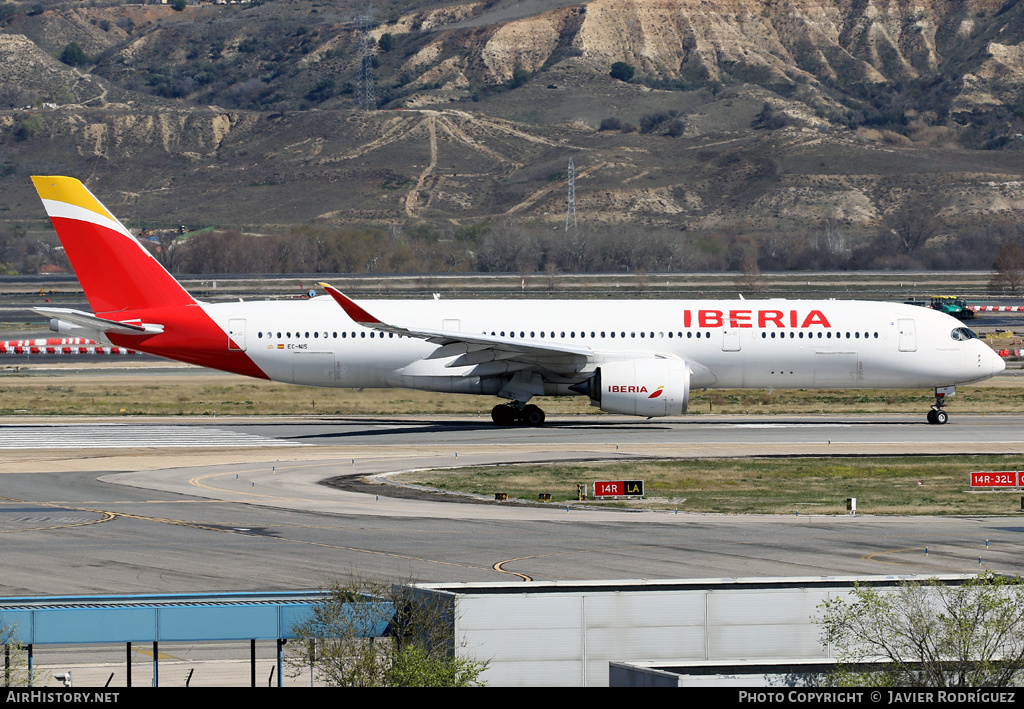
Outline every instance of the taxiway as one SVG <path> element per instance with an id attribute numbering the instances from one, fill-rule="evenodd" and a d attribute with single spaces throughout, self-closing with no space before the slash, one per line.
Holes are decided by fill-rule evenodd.
<path id="1" fill-rule="evenodd" d="M 1011 516 L 982 518 L 724 515 L 567 509 L 487 504 L 452 504 L 352 493 L 319 484 L 323 479 L 340 475 L 382 473 L 418 468 L 533 461 L 734 455 L 1024 452 L 1024 416 L 957 416 L 945 427 L 928 426 L 920 416 L 718 418 L 706 416 L 646 422 L 608 417 L 556 417 L 543 429 L 499 429 L 474 418 L 409 417 L 302 420 L 259 419 L 88 421 L 53 420 L 1 425 L 0 528 L 4 572 L 0 584 L 3 596 L 87 593 L 316 588 L 336 576 L 353 574 L 399 580 L 478 581 L 509 579 L 682 578 L 864 574 L 932 574 L 984 570 L 1024 572 L 1024 523 Z"/>

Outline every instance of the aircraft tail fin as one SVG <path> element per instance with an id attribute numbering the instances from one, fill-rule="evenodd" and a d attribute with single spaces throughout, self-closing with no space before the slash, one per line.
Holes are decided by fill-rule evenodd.
<path id="1" fill-rule="evenodd" d="M 32 176 L 33 182 L 90 304 L 95 313 L 104 313 L 194 304 L 195 300 L 80 181 L 74 178 L 57 176 Z"/>

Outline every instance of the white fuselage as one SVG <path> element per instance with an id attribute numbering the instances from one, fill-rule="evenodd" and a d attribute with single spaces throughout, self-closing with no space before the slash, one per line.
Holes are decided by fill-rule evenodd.
<path id="1" fill-rule="evenodd" d="M 988 378 L 1004 368 L 1001 359 L 982 341 L 957 336 L 956 331 L 967 332 L 959 321 L 937 311 L 909 305 L 860 301 L 750 300 L 615 300 L 424 300 L 359 301 L 362 307 L 390 325 L 507 338 L 518 342 L 563 345 L 593 350 L 575 379 L 544 384 L 544 394 L 570 394 L 568 387 L 605 362 L 650 357 L 681 358 L 693 365 L 692 387 L 781 388 L 920 388 L 961 384 Z M 438 356 L 441 345 L 426 340 L 378 331 L 354 323 L 329 296 L 307 300 L 206 304 L 202 307 L 270 379 L 306 385 L 344 387 L 401 387 L 469 393 L 495 394 L 504 363 L 496 361 L 450 367 L 456 356 Z"/>

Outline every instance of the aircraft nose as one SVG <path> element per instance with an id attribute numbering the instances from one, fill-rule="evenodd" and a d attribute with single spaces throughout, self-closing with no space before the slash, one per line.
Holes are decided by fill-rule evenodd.
<path id="1" fill-rule="evenodd" d="M 1004 371 L 1006 365 L 1004 360 L 993 350 L 989 348 L 989 352 L 991 367 L 991 375 L 994 376 Z"/>

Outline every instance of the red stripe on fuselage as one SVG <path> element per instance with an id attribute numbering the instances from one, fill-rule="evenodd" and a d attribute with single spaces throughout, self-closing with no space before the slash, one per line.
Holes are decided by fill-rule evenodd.
<path id="1" fill-rule="evenodd" d="M 270 379 L 243 350 L 229 349 L 229 337 L 198 304 L 188 306 L 155 308 L 115 313 L 118 320 L 125 320 L 137 318 L 143 323 L 157 323 L 163 326 L 165 332 L 155 335 L 124 335 L 108 333 L 108 337 L 113 344 L 170 359 L 262 379 Z M 112 313 L 96 313 L 100 317 L 111 317 Z"/>

